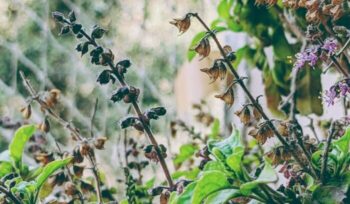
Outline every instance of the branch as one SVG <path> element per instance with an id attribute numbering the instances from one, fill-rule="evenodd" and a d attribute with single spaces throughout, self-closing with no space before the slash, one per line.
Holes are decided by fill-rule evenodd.
<path id="1" fill-rule="evenodd" d="M 50 108 L 47 105 L 39 96 L 38 94 L 32 86 L 29 80 L 27 79 L 22 71 L 20 71 L 20 75 L 23 81 L 23 83 L 26 89 L 30 94 L 33 100 L 37 102 L 46 112 L 49 116 L 56 120 L 59 124 L 70 131 L 72 135 L 76 137 L 79 141 L 83 141 L 84 137 L 82 136 L 77 128 L 74 128 L 72 124 L 68 122 L 63 119 Z M 92 170 L 96 183 L 96 189 L 98 201 L 100 203 L 102 203 L 102 196 L 100 187 L 100 183 L 101 183 L 99 178 L 95 160 L 94 156 L 90 153 L 89 153 L 87 157 L 89 161 L 92 166 Z"/>
<path id="2" fill-rule="evenodd" d="M 329 131 L 329 135 L 328 136 L 326 145 L 325 149 L 323 153 L 322 159 L 321 172 L 321 181 L 324 185 L 325 181 L 326 174 L 327 168 L 328 156 L 332 140 L 336 132 L 335 123 L 335 121 L 334 120 L 331 124 Z"/>

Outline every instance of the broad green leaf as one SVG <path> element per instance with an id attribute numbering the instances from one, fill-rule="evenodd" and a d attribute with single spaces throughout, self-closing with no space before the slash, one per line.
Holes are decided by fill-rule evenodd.
<path id="1" fill-rule="evenodd" d="M 191 49 L 193 49 L 195 45 L 197 45 L 200 41 L 206 34 L 206 32 L 200 32 L 196 34 L 193 38 L 191 43 L 189 47 L 189 52 L 188 50 L 187 57 L 188 61 L 192 61 L 192 59 L 196 56 L 196 52 Z"/>
<path id="2" fill-rule="evenodd" d="M 342 152 L 344 153 L 348 153 L 349 152 L 350 136 L 350 128 L 347 128 L 345 134 L 337 140 L 336 140 L 332 142 L 334 146 Z"/>
<path id="3" fill-rule="evenodd" d="M 242 175 L 242 171 L 241 167 L 242 163 L 242 159 L 244 154 L 244 147 L 239 146 L 239 147 L 234 148 L 233 152 L 226 160 L 226 162 L 231 169 L 238 175 L 236 176 L 240 176 Z"/>
<path id="4" fill-rule="evenodd" d="M 292 46 L 290 46 L 285 36 L 284 31 L 282 27 L 277 27 L 279 28 L 275 30 L 273 34 L 273 43 L 274 57 L 276 57 L 280 59 L 280 60 L 284 60 L 288 57 L 286 56 L 292 56 L 294 52 Z"/>
<path id="5" fill-rule="evenodd" d="M 36 179 L 36 189 L 39 190 L 46 180 L 57 170 L 67 165 L 72 159 L 73 158 L 67 158 L 65 159 L 53 161 L 46 165 L 39 176 Z"/>
<path id="6" fill-rule="evenodd" d="M 320 93 L 322 92 L 321 75 L 322 72 L 321 69 L 317 68 L 314 69 L 306 67 L 306 68 L 302 70 L 302 73 L 300 73 L 301 77 L 302 77 L 300 81 L 296 81 L 299 86 L 297 88 L 297 108 L 302 115 L 308 115 L 314 113 L 317 115 L 322 115 L 323 113 L 323 108 L 322 101 L 320 98 Z"/>
<path id="7" fill-rule="evenodd" d="M 236 198 L 242 195 L 241 194 L 239 190 L 240 189 L 225 189 L 221 190 L 212 194 L 205 200 L 204 204 L 222 204 L 226 203 L 231 199 Z"/>
<path id="8" fill-rule="evenodd" d="M 34 133 L 36 131 L 36 127 L 33 125 L 27 125 L 20 127 L 15 133 L 14 137 L 9 145 L 10 156 L 15 168 L 20 169 L 21 169 L 22 157 L 23 151 L 26 143 Z"/>
<path id="9" fill-rule="evenodd" d="M 197 182 L 197 184 L 194 189 L 193 194 L 192 200 L 192 204 L 200 204 L 206 198 L 211 194 L 219 190 L 220 189 L 228 187 L 231 185 L 228 181 L 228 179 L 223 172 L 219 171 L 207 171 L 209 172 L 204 172 L 202 176 Z"/>
<path id="10" fill-rule="evenodd" d="M 213 148 L 220 150 L 221 153 L 227 157 L 228 156 L 232 154 L 234 148 L 239 146 L 243 146 L 240 135 L 238 130 L 233 130 L 231 136 L 225 139 L 220 141 L 212 140 L 208 141 L 208 147 L 211 152 L 215 149 Z"/>
<path id="11" fill-rule="evenodd" d="M 226 19 L 228 19 L 230 16 L 230 7 L 231 7 L 230 3 L 226 0 L 221 0 L 221 1 L 218 6 L 217 9 L 217 11 L 220 17 Z"/>
<path id="12" fill-rule="evenodd" d="M 192 199 L 194 190 L 197 184 L 197 182 L 195 181 L 186 186 L 183 192 L 179 195 L 174 195 L 170 200 L 172 201 L 169 203 L 174 204 L 192 204 L 191 199 Z"/>
<path id="13" fill-rule="evenodd" d="M 277 181 L 278 178 L 276 173 L 275 171 L 267 161 L 265 161 L 265 165 L 264 168 L 257 179 L 253 181 L 245 183 L 240 186 L 240 190 L 243 195 L 249 195 L 253 189 L 257 187 L 259 184 L 263 184 L 270 183 Z"/>
<path id="14" fill-rule="evenodd" d="M 9 162 L 0 162 L 0 178 L 12 172 L 13 172 L 13 168 L 11 163 Z"/>
<path id="15" fill-rule="evenodd" d="M 199 168 L 197 167 L 193 168 L 195 169 L 184 171 L 176 171 L 172 174 L 172 178 L 175 180 L 180 178 L 181 177 L 186 177 L 184 178 L 192 180 L 196 179 L 196 178 L 200 172 Z"/>
<path id="16" fill-rule="evenodd" d="M 312 195 L 313 203 L 326 204 L 341 204 L 346 197 L 346 190 L 343 188 L 335 186 L 323 186 L 319 185 L 315 190 Z"/>
<path id="17" fill-rule="evenodd" d="M 212 161 L 207 162 L 204 167 L 203 171 L 211 171 L 215 170 L 224 172 L 226 171 L 225 167 L 223 163 L 219 161 L 212 160 Z"/>
<path id="18" fill-rule="evenodd" d="M 179 154 L 177 154 L 174 160 L 175 165 L 176 164 L 180 164 L 182 163 L 191 157 L 199 148 L 197 145 L 191 144 L 185 144 L 180 147 L 180 151 Z"/>

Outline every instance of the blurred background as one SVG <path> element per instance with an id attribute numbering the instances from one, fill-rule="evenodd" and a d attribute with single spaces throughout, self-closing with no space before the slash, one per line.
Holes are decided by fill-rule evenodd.
<path id="1" fill-rule="evenodd" d="M 141 146 L 149 144 L 146 138 L 137 131 L 122 131 L 118 125 L 121 119 L 132 113 L 128 105 L 121 103 L 112 103 L 109 99 L 115 87 L 108 85 L 101 86 L 96 83 L 97 76 L 102 72 L 101 67 L 90 64 L 87 56 L 82 57 L 75 50 L 77 42 L 73 35 L 59 36 L 60 28 L 51 17 L 51 12 L 58 11 L 67 14 L 73 9 L 79 21 L 83 24 L 86 30 L 90 30 L 96 24 L 108 30 L 105 37 L 99 41 L 103 46 L 111 49 L 115 54 L 116 60 L 131 59 L 132 66 L 127 75 L 128 83 L 141 89 L 140 105 L 144 109 L 157 106 L 164 106 L 167 110 L 167 116 L 152 123 L 153 130 L 158 140 L 168 148 L 168 158 L 174 158 L 182 145 L 192 140 L 187 131 L 180 131 L 174 138 L 170 127 L 171 121 L 182 121 L 199 132 L 206 133 L 212 132 L 215 127 L 223 135 L 228 135 L 233 126 L 240 128 L 239 119 L 234 113 L 246 100 L 240 90 L 236 90 L 236 100 L 233 108 L 226 107 L 223 102 L 213 96 L 224 91 L 227 84 L 226 80 L 210 84 L 209 78 L 198 69 L 210 66 L 212 62 L 219 54 L 213 43 L 210 57 L 200 61 L 197 56 L 190 63 L 186 57 L 194 35 L 203 30 L 198 23 L 192 23 L 191 29 L 180 36 L 175 27 L 169 24 L 172 19 L 182 17 L 188 12 L 198 12 L 205 21 L 210 22 L 218 17 L 217 7 L 220 1 L 210 0 L 132 0 L 124 1 L 96 0 L 92 1 L 74 0 L 51 1 L 43 0 L 1 0 L 0 5 L 0 117 L 2 126 L 0 130 L 0 152 L 6 148 L 17 126 L 24 123 L 41 123 L 44 117 L 38 106 L 33 106 L 33 117 L 29 120 L 23 120 L 20 110 L 24 106 L 29 95 L 22 85 L 19 70 L 23 71 L 30 80 L 36 90 L 42 92 L 55 88 L 61 91 L 60 104 L 55 110 L 64 119 L 73 123 L 85 136 L 90 137 L 90 122 L 96 102 L 98 98 L 97 110 L 92 129 L 94 135 L 103 136 L 108 138 L 105 150 L 96 152 L 99 169 L 109 178 L 104 180 L 107 187 L 119 187 L 118 179 L 124 179 L 122 168 L 125 163 L 125 152 L 124 142 L 125 138 L 134 138 Z M 64 150 L 71 150 L 75 144 L 70 138 L 69 133 L 53 121 L 51 121 L 51 132 L 44 136 L 46 141 L 42 144 L 49 148 L 55 149 L 54 140 L 58 141 Z M 247 83 L 255 96 L 264 94 L 263 73 L 242 60 L 238 69 L 242 75 L 251 77 Z M 219 34 L 219 39 L 225 44 L 229 45 L 235 50 L 252 41 L 247 35 L 228 30 Z M 156 164 L 151 164 L 151 168 L 146 168 L 143 178 L 146 182 L 156 175 L 164 179 Z M 341 117 L 343 110 L 341 105 L 326 109 L 323 117 L 328 118 L 332 113 L 340 113 L 334 117 Z M 336 80 L 336 76 L 328 75 L 326 79 L 322 76 L 326 89 Z M 265 48 L 267 57 L 271 62 L 273 53 L 272 48 Z M 178 167 L 171 160 L 167 159 L 171 171 Z M 118 189 L 117 194 L 121 198 L 124 191 Z M 308 125 L 309 118 L 300 118 Z M 320 98 L 319 94 L 322 90 L 317 89 L 316 97 Z M 266 99 L 261 99 L 262 104 L 266 107 Z M 280 91 L 271 89 L 272 95 Z M 28 162 L 35 164 L 28 156 Z M 289 72 L 285 78 L 289 80 Z"/>

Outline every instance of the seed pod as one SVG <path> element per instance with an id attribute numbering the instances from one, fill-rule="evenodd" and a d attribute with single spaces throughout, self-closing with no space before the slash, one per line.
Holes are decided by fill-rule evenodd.
<path id="1" fill-rule="evenodd" d="M 87 141 L 83 141 L 81 145 L 80 143 L 80 148 L 79 150 L 81 155 L 83 156 L 87 156 L 92 150 L 91 146 L 90 145 Z"/>
<path id="2" fill-rule="evenodd" d="M 74 163 L 82 163 L 84 159 L 84 157 L 82 155 L 80 151 L 80 147 L 78 146 L 76 146 L 73 151 L 73 157 Z"/>
<path id="3" fill-rule="evenodd" d="M 166 109 L 163 107 L 154 107 L 156 108 L 151 108 L 151 110 L 155 112 L 158 116 L 162 116 L 166 114 Z"/>
<path id="4" fill-rule="evenodd" d="M 63 26 L 61 29 L 60 33 L 58 34 L 60 35 L 64 35 L 70 32 L 70 27 L 68 26 Z"/>
<path id="5" fill-rule="evenodd" d="M 114 55 L 110 49 L 108 50 L 110 51 L 101 54 L 100 63 L 100 64 L 104 66 L 108 66 L 108 65 L 113 63 L 114 59 Z"/>
<path id="6" fill-rule="evenodd" d="M 199 55 L 203 57 L 200 59 L 203 59 L 209 55 L 210 53 L 211 48 L 210 45 L 208 37 L 204 37 L 194 49 L 191 50 L 193 50 L 199 54 Z"/>
<path id="7" fill-rule="evenodd" d="M 98 77 L 97 82 L 101 84 L 102 85 L 109 83 L 111 80 L 113 84 L 114 83 L 115 83 L 116 80 L 114 76 L 113 76 L 111 71 L 109 70 L 104 70 Z"/>
<path id="8" fill-rule="evenodd" d="M 50 124 L 47 118 L 45 118 L 45 120 L 41 123 L 38 125 L 38 129 L 41 131 L 46 133 L 50 131 Z"/>
<path id="9" fill-rule="evenodd" d="M 94 145 L 96 149 L 100 149 L 98 150 L 104 149 L 104 145 L 106 140 L 108 139 L 105 137 L 100 136 L 100 137 L 95 138 L 94 141 Z"/>
<path id="10" fill-rule="evenodd" d="M 66 194 L 70 196 L 72 196 L 76 194 L 77 192 L 77 190 L 74 184 L 75 183 L 73 183 L 69 181 L 65 183 L 64 188 Z"/>
<path id="11" fill-rule="evenodd" d="M 65 18 L 63 14 L 59 12 L 55 11 L 56 12 L 52 12 L 52 16 L 54 19 L 55 20 L 58 22 L 64 22 Z"/>
<path id="12" fill-rule="evenodd" d="M 71 11 L 68 15 L 68 17 L 70 21 L 71 23 L 72 21 L 72 23 L 76 21 L 76 17 L 74 11 Z"/>
<path id="13" fill-rule="evenodd" d="M 230 108 L 233 105 L 234 101 L 234 93 L 232 87 L 229 87 L 226 91 L 226 92 L 220 95 L 215 95 L 215 97 L 220 99 L 223 100 Z"/>
<path id="14" fill-rule="evenodd" d="M 124 96 L 126 96 L 129 92 L 129 88 L 126 86 L 122 86 L 124 87 L 119 88 L 112 96 L 110 100 L 114 101 L 112 102 L 117 102 L 124 98 Z"/>
<path id="15" fill-rule="evenodd" d="M 174 20 L 169 23 L 177 27 L 179 31 L 180 34 L 182 34 L 188 30 L 191 24 L 191 16 L 192 15 L 188 14 L 183 18 L 179 19 L 172 19 Z"/>
<path id="16" fill-rule="evenodd" d="M 72 30 L 74 34 L 78 34 L 81 30 L 82 29 L 82 25 L 80 24 L 75 24 L 75 22 L 72 26 Z"/>
<path id="17" fill-rule="evenodd" d="M 249 125 L 251 121 L 251 116 L 250 111 L 248 106 L 247 105 L 243 107 L 242 110 L 238 111 L 235 112 L 235 114 L 239 117 L 241 122 L 245 125 Z"/>
<path id="18" fill-rule="evenodd" d="M 24 107 L 20 110 L 22 112 L 22 116 L 26 119 L 29 119 L 30 118 L 32 113 L 31 107 L 30 103 L 28 106 Z"/>
<path id="19" fill-rule="evenodd" d="M 78 177 L 79 178 L 81 178 L 83 174 L 83 172 L 85 168 L 84 166 L 73 165 L 73 169 L 74 175 Z"/>
<path id="20" fill-rule="evenodd" d="M 137 101 L 138 97 L 140 93 L 140 90 L 139 89 L 132 86 L 130 86 L 129 89 L 129 93 L 127 94 L 123 97 L 123 101 L 126 103 L 130 103 L 136 101 Z"/>
<path id="21" fill-rule="evenodd" d="M 96 25 L 95 25 L 91 34 L 91 37 L 95 39 L 97 39 L 102 38 L 104 34 L 104 33 L 107 31 L 103 29 Z"/>

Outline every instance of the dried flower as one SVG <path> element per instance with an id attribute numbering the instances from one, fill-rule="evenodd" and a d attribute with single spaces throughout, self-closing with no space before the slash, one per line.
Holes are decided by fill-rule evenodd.
<path id="1" fill-rule="evenodd" d="M 108 70 L 104 70 L 98 77 L 97 82 L 101 84 L 102 85 L 109 83 L 111 80 L 113 84 L 114 83 L 115 83 L 116 80 L 112 73 L 112 71 Z"/>
<path id="2" fill-rule="evenodd" d="M 129 88 L 125 86 L 121 87 L 112 95 L 112 96 L 110 100 L 114 101 L 112 102 L 117 102 L 123 99 L 129 92 Z"/>
<path id="3" fill-rule="evenodd" d="M 44 166 L 50 162 L 55 160 L 54 159 L 53 153 L 42 152 L 40 153 L 36 153 L 34 159 L 38 162 Z"/>
<path id="4" fill-rule="evenodd" d="M 78 177 L 79 179 L 83 174 L 83 172 L 85 168 L 84 166 L 74 165 L 73 164 L 73 169 L 74 175 Z"/>
<path id="5" fill-rule="evenodd" d="M 287 136 L 285 137 L 289 136 L 289 123 L 287 122 L 280 122 L 277 127 L 278 132 L 283 136 Z"/>
<path id="6" fill-rule="evenodd" d="M 93 30 L 91 34 L 91 36 L 93 39 L 97 39 L 102 38 L 104 34 L 106 31 L 106 30 L 99 27 L 100 26 L 95 25 L 93 28 Z"/>
<path id="7" fill-rule="evenodd" d="M 169 23 L 173 25 L 174 25 L 179 29 L 179 33 L 181 33 L 181 34 L 187 31 L 189 28 L 191 24 L 191 14 L 187 14 L 184 18 L 180 19 L 175 19 Z"/>
<path id="8" fill-rule="evenodd" d="M 241 122 L 245 125 L 249 125 L 251 121 L 251 112 L 248 105 L 244 106 L 241 110 L 235 112 L 235 114 L 239 117 Z"/>
<path id="9" fill-rule="evenodd" d="M 41 131 L 46 133 L 50 131 L 50 124 L 47 118 L 45 118 L 45 120 L 41 123 L 39 124 L 37 128 Z"/>
<path id="10" fill-rule="evenodd" d="M 212 67 L 211 68 L 207 68 L 199 69 L 203 72 L 206 73 L 209 77 L 209 78 L 213 80 L 212 82 L 215 82 L 219 77 L 221 81 L 222 80 L 225 78 L 227 71 L 227 69 L 223 60 L 215 60 Z"/>
<path id="11" fill-rule="evenodd" d="M 126 103 L 129 103 L 137 101 L 138 97 L 140 93 L 140 90 L 139 89 L 132 86 L 130 86 L 129 89 L 129 93 L 127 94 L 123 97 L 123 101 Z"/>
<path id="12" fill-rule="evenodd" d="M 76 194 L 77 192 L 77 188 L 76 190 L 75 184 L 69 181 L 65 183 L 64 188 L 66 194 L 71 196 Z"/>
<path id="13" fill-rule="evenodd" d="M 253 115 L 255 120 L 258 121 L 262 118 L 262 116 L 258 109 L 255 107 L 253 107 Z"/>
<path id="14" fill-rule="evenodd" d="M 91 146 L 90 145 L 87 141 L 83 141 L 81 145 L 80 143 L 80 146 L 79 150 L 81 155 L 84 156 L 89 155 L 92 150 Z"/>
<path id="15" fill-rule="evenodd" d="M 234 101 L 234 93 L 232 87 L 229 87 L 225 92 L 225 93 L 219 95 L 215 95 L 215 97 L 220 99 L 224 101 L 227 105 L 231 107 L 233 105 Z"/>
<path id="16" fill-rule="evenodd" d="M 272 160 L 272 164 L 275 165 L 277 165 L 285 162 L 291 159 L 291 152 L 284 148 L 286 147 L 282 146 L 277 146 L 279 147 L 275 147 L 270 151 L 268 152 L 266 156 Z"/>
<path id="17" fill-rule="evenodd" d="M 100 149 L 98 150 L 104 149 L 104 145 L 107 139 L 106 137 L 100 136 L 96 138 L 94 138 L 94 143 L 93 143 L 96 149 Z"/>
<path id="18" fill-rule="evenodd" d="M 28 106 L 24 107 L 20 110 L 22 112 L 22 116 L 26 119 L 29 119 L 30 118 L 32 113 L 31 107 L 30 103 Z"/>
<path id="19" fill-rule="evenodd" d="M 264 144 L 267 140 L 269 138 L 273 137 L 274 133 L 273 132 L 267 123 L 263 123 L 261 126 L 256 129 L 252 129 L 248 134 L 254 137 L 260 144 Z"/>
<path id="20" fill-rule="evenodd" d="M 204 37 L 194 49 L 191 50 L 193 50 L 199 54 L 199 55 L 203 57 L 200 59 L 203 59 L 209 55 L 210 53 L 211 48 L 210 45 L 208 37 Z"/>

